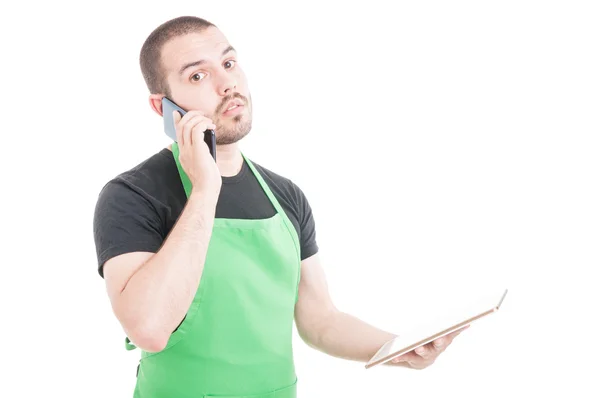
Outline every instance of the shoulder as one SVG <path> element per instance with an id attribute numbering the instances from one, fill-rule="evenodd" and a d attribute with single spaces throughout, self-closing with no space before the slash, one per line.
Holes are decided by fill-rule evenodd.
<path id="1" fill-rule="evenodd" d="M 94 211 L 94 228 L 99 235 L 113 234 L 112 228 L 132 228 L 133 224 L 151 226 L 163 233 L 168 226 L 171 219 L 177 217 L 177 212 L 183 208 L 186 199 L 184 190 L 179 178 L 177 167 L 171 153 L 167 148 L 140 162 L 131 168 L 111 178 L 99 191 Z"/>
<path id="2" fill-rule="evenodd" d="M 118 182 L 131 185 L 148 186 L 154 186 L 161 183 L 164 179 L 164 176 L 171 171 L 177 171 L 172 152 L 165 148 L 160 151 L 145 159 L 135 165 L 129 169 L 120 173 L 110 180 L 109 183 Z"/>
<path id="3" fill-rule="evenodd" d="M 287 197 L 290 197 L 297 200 L 303 198 L 304 194 L 299 186 L 289 178 L 282 175 L 252 160 L 251 161 L 270 188 L 276 190 Z"/>
<path id="4" fill-rule="evenodd" d="M 263 166 L 252 161 L 257 170 L 279 201 L 294 225 L 298 233 L 301 247 L 301 259 L 303 260 L 317 253 L 319 249 L 316 240 L 316 228 L 312 210 L 308 200 L 305 194 L 299 186 L 289 178 L 283 176 Z"/>
<path id="5" fill-rule="evenodd" d="M 120 254 L 137 251 L 154 252 L 158 250 L 168 232 L 169 217 L 174 218 L 177 207 L 182 208 L 185 194 L 178 178 L 178 171 L 170 151 L 163 150 L 110 179 L 99 191 L 93 217 L 93 228 L 100 275 L 103 276 L 102 266 L 107 260 Z"/>
<path id="6" fill-rule="evenodd" d="M 98 203 L 109 202 L 120 199 L 125 195 L 135 200 L 146 200 L 157 206 L 166 199 L 164 193 L 169 191 L 170 186 L 175 187 L 172 177 L 177 175 L 178 172 L 171 153 L 168 149 L 163 149 L 110 179 L 101 189 L 98 195 Z"/>
<path id="7" fill-rule="evenodd" d="M 290 210 L 298 221 L 300 226 L 312 223 L 312 210 L 307 197 L 305 193 L 296 182 L 287 177 L 251 160 L 253 164 L 273 193 L 286 210 Z"/>

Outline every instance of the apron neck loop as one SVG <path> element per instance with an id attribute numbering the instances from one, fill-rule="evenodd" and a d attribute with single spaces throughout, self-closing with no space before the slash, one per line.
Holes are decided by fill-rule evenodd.
<path id="1" fill-rule="evenodd" d="M 280 204 L 276 199 L 264 180 L 252 162 L 247 158 L 243 152 L 240 152 L 244 161 L 247 163 L 252 172 L 278 213 L 283 215 L 283 209 Z M 187 197 L 191 194 L 192 184 L 180 163 L 179 158 L 179 149 L 178 145 L 175 141 L 172 146 L 173 157 L 176 163 L 181 180 Z"/>

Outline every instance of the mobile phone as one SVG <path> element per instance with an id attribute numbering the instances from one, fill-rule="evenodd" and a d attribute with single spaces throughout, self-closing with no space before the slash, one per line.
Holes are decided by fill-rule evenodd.
<path id="1" fill-rule="evenodd" d="M 177 110 L 181 116 L 185 115 L 187 112 L 167 97 L 163 97 L 162 102 L 162 106 L 165 134 L 177 143 L 177 139 L 173 115 L 173 111 Z M 209 129 L 204 132 L 204 140 L 208 147 L 211 155 L 215 161 L 216 159 L 216 138 L 214 130 Z"/>

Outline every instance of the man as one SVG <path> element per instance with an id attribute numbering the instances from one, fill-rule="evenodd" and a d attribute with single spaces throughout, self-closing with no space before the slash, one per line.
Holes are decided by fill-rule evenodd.
<path id="1" fill-rule="evenodd" d="M 183 117 L 174 113 L 178 141 L 108 182 L 100 194 L 94 216 L 94 231 L 100 274 L 105 280 L 112 308 L 127 335 L 127 347 L 142 349 L 134 397 L 198 397 L 209 396 L 296 397 L 296 379 L 292 351 L 292 326 L 295 319 L 300 337 L 312 347 L 335 357 L 365 362 L 387 341 L 395 336 L 338 310 L 332 302 L 317 251 L 314 220 L 306 197 L 293 182 L 245 158 L 237 143 L 251 131 L 252 103 L 246 79 L 234 49 L 216 26 L 196 17 L 181 17 L 163 23 L 146 39 L 140 54 L 141 70 L 150 91 L 149 105 L 162 116 L 161 99 L 166 96 L 188 111 Z M 393 364 L 420 370 L 430 365 L 455 337 L 456 333 L 402 356 Z M 213 160 L 203 139 L 205 129 L 215 129 L 217 140 L 217 162 Z"/>

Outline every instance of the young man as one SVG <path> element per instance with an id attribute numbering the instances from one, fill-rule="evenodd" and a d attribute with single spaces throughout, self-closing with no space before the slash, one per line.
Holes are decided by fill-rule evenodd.
<path id="1" fill-rule="evenodd" d="M 143 398 L 223 396 L 296 397 L 296 379 L 292 350 L 292 326 L 295 318 L 299 334 L 307 344 L 331 356 L 366 362 L 392 335 L 338 310 L 332 303 L 317 252 L 314 221 L 306 197 L 293 182 L 245 158 L 237 143 L 251 131 L 252 103 L 246 79 L 234 49 L 216 26 L 198 17 L 180 17 L 162 24 L 146 39 L 140 54 L 141 69 L 150 92 L 149 102 L 153 110 L 162 116 L 161 99 L 166 96 L 188 111 L 183 117 L 175 113 L 177 142 L 155 154 L 142 163 L 109 181 L 100 193 L 94 216 L 94 231 L 100 274 L 105 280 L 112 307 L 126 334 L 126 347 L 142 349 L 134 396 Z M 417 369 L 428 367 L 456 336 L 457 332 L 398 359 L 396 365 Z M 206 129 L 216 130 L 218 161 L 214 161 L 202 136 Z"/>

